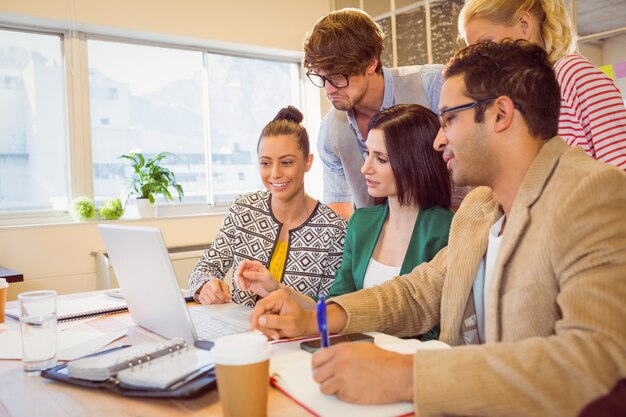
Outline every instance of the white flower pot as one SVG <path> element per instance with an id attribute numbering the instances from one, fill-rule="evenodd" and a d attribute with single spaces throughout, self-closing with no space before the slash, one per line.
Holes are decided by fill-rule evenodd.
<path id="1" fill-rule="evenodd" d="M 157 214 L 157 207 L 156 203 L 154 204 L 150 203 L 149 199 L 145 198 L 136 199 L 136 204 L 139 215 L 140 218 L 144 219 L 148 219 L 155 218 Z"/>

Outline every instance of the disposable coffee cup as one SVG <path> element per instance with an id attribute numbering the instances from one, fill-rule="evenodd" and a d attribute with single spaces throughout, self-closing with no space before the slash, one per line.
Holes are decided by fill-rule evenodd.
<path id="1" fill-rule="evenodd" d="M 269 382 L 269 364 L 270 348 L 266 337 L 256 333 L 242 333 L 222 337 L 217 339 L 211 352 L 216 364 L 218 391 L 224 417 L 266 417 Z"/>
<path id="2" fill-rule="evenodd" d="M 0 323 L 4 323 L 5 319 L 6 306 L 8 287 L 8 283 L 5 278 L 0 278 Z"/>

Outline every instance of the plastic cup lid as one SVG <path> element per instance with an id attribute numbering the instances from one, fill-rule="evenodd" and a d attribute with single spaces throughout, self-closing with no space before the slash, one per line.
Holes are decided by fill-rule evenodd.
<path id="1" fill-rule="evenodd" d="M 256 333 L 240 333 L 221 337 L 216 340 L 211 352 L 216 364 L 227 365 L 244 365 L 257 363 L 269 359 L 270 353 L 270 347 L 268 343 L 268 339 L 263 335 Z"/>
<path id="2" fill-rule="evenodd" d="M 3 288 L 8 287 L 8 283 L 6 279 L 4 278 L 0 278 L 0 288 Z"/>

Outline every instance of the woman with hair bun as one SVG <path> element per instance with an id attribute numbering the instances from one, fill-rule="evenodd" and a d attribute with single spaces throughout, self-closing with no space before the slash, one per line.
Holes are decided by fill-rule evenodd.
<path id="1" fill-rule="evenodd" d="M 216 237 L 190 274 L 190 290 L 196 300 L 203 304 L 225 303 L 231 301 L 253 307 L 258 299 L 257 295 L 239 287 L 234 279 L 232 292 L 224 279 L 230 269 L 236 270 L 243 261 L 258 261 L 269 270 L 279 286 L 291 288 L 311 298 L 328 292 L 341 261 L 346 222 L 328 207 L 306 194 L 304 188 L 304 176 L 310 169 L 313 161 L 307 131 L 302 125 L 303 114 L 291 105 L 280 110 L 274 119 L 267 124 L 262 131 L 257 146 L 259 172 L 266 190 L 249 193 L 238 197 L 227 214 Z"/>
<path id="2" fill-rule="evenodd" d="M 561 109 L 558 134 L 571 146 L 579 146 L 593 158 L 626 170 L 626 111 L 622 97 L 614 82 L 584 57 L 576 53 L 577 47 L 574 33 L 570 24 L 568 12 L 563 0 L 466 0 L 459 16 L 459 33 L 468 45 L 484 41 L 500 41 L 506 38 L 513 40 L 522 39 L 541 46 L 545 49 L 554 68 L 556 78 L 561 88 Z"/>

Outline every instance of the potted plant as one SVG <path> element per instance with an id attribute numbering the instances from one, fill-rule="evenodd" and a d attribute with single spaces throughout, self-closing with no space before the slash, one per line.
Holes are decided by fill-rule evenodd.
<path id="1" fill-rule="evenodd" d="M 95 204 L 93 202 L 89 197 L 82 196 L 76 198 L 72 200 L 70 205 L 69 212 L 73 220 L 77 222 L 84 222 L 90 220 L 94 218 L 96 214 Z"/>
<path id="2" fill-rule="evenodd" d="M 119 218 L 123 215 L 124 211 L 122 203 L 120 198 L 116 197 L 115 198 L 111 198 L 103 202 L 99 209 L 100 216 L 106 220 L 115 220 Z"/>
<path id="3" fill-rule="evenodd" d="M 162 152 L 151 158 L 145 156 L 141 153 L 132 153 L 120 156 L 121 158 L 129 160 L 134 171 L 129 183 L 130 188 L 126 200 L 133 195 L 136 199 L 139 214 L 141 218 L 150 218 L 156 216 L 156 196 L 160 194 L 168 201 L 173 201 L 173 197 L 169 189 L 172 188 L 176 190 L 178 195 L 178 200 L 181 201 L 184 194 L 181 186 L 177 182 L 174 173 L 169 169 L 160 165 L 161 161 L 168 156 L 175 156 L 168 152 Z"/>

